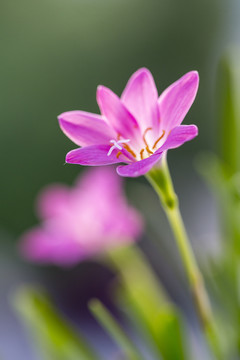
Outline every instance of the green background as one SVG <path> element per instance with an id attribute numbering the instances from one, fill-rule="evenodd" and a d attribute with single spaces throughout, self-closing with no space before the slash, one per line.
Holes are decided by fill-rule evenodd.
<path id="1" fill-rule="evenodd" d="M 9 296 L 16 287 L 26 281 L 43 282 L 48 289 L 54 289 L 56 297 L 75 318 L 82 320 L 84 311 L 81 307 L 93 295 L 100 293 L 111 276 L 97 264 L 82 264 L 77 268 L 65 270 L 51 267 L 40 267 L 24 262 L 18 254 L 17 246 L 20 235 L 27 229 L 37 223 L 34 211 L 35 198 L 45 185 L 55 182 L 73 183 L 79 172 L 85 170 L 79 166 L 64 165 L 65 153 L 76 147 L 60 130 L 57 121 L 57 115 L 65 111 L 78 109 L 98 113 L 95 95 L 97 86 L 102 83 L 120 95 L 130 75 L 140 67 L 148 67 L 153 75 L 160 93 L 169 85 L 190 70 L 198 70 L 200 75 L 200 87 L 196 100 L 185 120 L 185 124 L 195 123 L 199 128 L 199 136 L 179 149 L 169 152 L 170 169 L 176 186 L 187 227 L 199 256 L 206 250 L 205 246 L 211 243 L 198 241 L 210 229 L 215 230 L 215 209 L 207 191 L 193 167 L 196 155 L 202 151 L 216 148 L 218 135 L 217 120 L 214 115 L 215 77 L 219 58 L 233 40 L 239 41 L 239 20 L 240 8 L 238 0 L 40 0 L 0 0 L 0 146 L 1 162 L 0 185 L 0 241 L 1 245 L 0 266 L 0 310 L 2 314 L 0 328 L 0 356 L 7 359 L 35 359 L 28 349 L 29 345 L 9 305 Z M 144 214 L 149 231 L 147 236 L 157 240 L 161 236 L 160 255 L 145 237 L 141 245 L 151 257 L 152 261 L 171 295 L 184 309 L 191 312 L 190 300 L 186 296 L 181 266 L 169 229 L 154 193 L 148 188 L 144 178 L 126 180 L 128 193 L 131 200 Z M 173 255 L 174 261 L 170 260 L 169 253 Z"/>
<path id="2" fill-rule="evenodd" d="M 36 222 L 33 212 L 33 202 L 36 195 L 41 188 L 50 182 L 72 182 L 81 169 L 77 166 L 63 166 L 66 152 L 75 147 L 60 131 L 56 118 L 61 112 L 78 109 L 94 112 L 98 112 L 95 96 L 96 87 L 100 84 L 107 86 L 120 95 L 130 75 L 140 67 L 145 66 L 152 70 L 159 92 L 188 71 L 196 69 L 200 74 L 200 89 L 195 103 L 184 123 L 195 123 L 199 126 L 200 135 L 197 139 L 170 155 L 172 163 L 185 162 L 184 157 L 195 153 L 202 148 L 211 147 L 214 141 L 212 112 L 211 112 L 215 70 L 219 52 L 226 36 L 230 1 L 225 3 L 218 0 L 161 0 L 41 0 L 1 0 L 0 25 L 1 54 L 0 59 L 0 101 L 1 113 L 0 152 L 2 156 L 0 183 L 1 192 L 0 225 L 4 230 L 17 235 Z"/>

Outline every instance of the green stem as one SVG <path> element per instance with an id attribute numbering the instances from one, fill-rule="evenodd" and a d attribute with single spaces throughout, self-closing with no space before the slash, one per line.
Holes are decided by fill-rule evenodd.
<path id="1" fill-rule="evenodd" d="M 157 193 L 159 197 L 168 219 L 174 235 L 189 281 L 191 290 L 194 298 L 198 315 L 207 339 L 217 359 L 222 359 L 221 353 L 216 335 L 215 326 L 213 320 L 211 308 L 210 304 L 201 273 L 199 269 L 186 232 L 179 208 L 177 195 L 175 193 L 171 178 L 167 165 L 166 156 L 162 160 L 161 166 L 153 168 L 146 176 L 149 181 Z"/>
<path id="2" fill-rule="evenodd" d="M 110 313 L 100 301 L 96 299 L 92 299 L 89 304 L 89 307 L 93 315 L 112 337 L 120 347 L 120 348 L 124 353 L 126 359 L 133 360 L 140 360 L 142 359 L 138 351 L 135 346 L 128 337 L 118 323 L 113 317 Z"/>

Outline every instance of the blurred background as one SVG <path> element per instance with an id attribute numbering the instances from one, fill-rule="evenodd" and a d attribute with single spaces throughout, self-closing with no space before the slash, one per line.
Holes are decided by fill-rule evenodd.
<path id="1" fill-rule="evenodd" d="M 102 83 L 120 95 L 130 75 L 140 67 L 144 66 L 150 69 L 155 79 L 159 93 L 189 70 L 198 70 L 200 74 L 200 86 L 196 101 L 185 120 L 185 124 L 195 123 L 199 128 L 199 137 L 178 150 L 169 153 L 169 165 L 179 197 L 187 229 L 200 259 L 205 252 L 217 252 L 217 225 L 215 204 L 208 190 L 194 169 L 195 156 L 203 150 L 215 149 L 217 145 L 216 119 L 214 113 L 215 78 L 218 61 L 223 52 L 234 42 L 239 42 L 239 27 L 240 5 L 239 0 L 201 0 L 44 0 L 40 1 L 26 0 L 0 0 L 0 94 L 1 120 L 0 145 L 2 157 L 1 166 L 0 239 L 1 245 L 0 260 L 0 311 L 1 315 L 0 330 L 0 356 L 5 360 L 22 359 L 38 359 L 27 336 L 11 309 L 9 298 L 17 285 L 27 282 L 43 283 L 63 311 L 77 323 L 81 325 L 86 334 L 97 331 L 89 319 L 86 308 L 87 299 L 92 296 L 100 296 L 109 302 L 106 287 L 114 275 L 95 262 L 87 262 L 70 269 L 60 269 L 52 266 L 39 266 L 25 262 L 18 253 L 17 244 L 21 233 L 38 222 L 34 212 L 34 201 L 40 190 L 49 183 L 61 182 L 72 184 L 79 172 L 85 170 L 78 166 L 64 165 L 65 153 L 75 147 L 60 131 L 57 121 L 57 115 L 65 111 L 79 109 L 91 112 L 98 112 L 95 96 L 96 86 Z M 126 190 L 130 200 L 146 217 L 147 233 L 141 240 L 141 244 L 173 299 L 191 316 L 191 304 L 185 293 L 185 283 L 184 276 L 167 223 L 153 192 L 144 178 L 126 180 Z M 108 353 L 112 352 L 111 343 L 102 335 L 97 332 L 96 345 L 101 349 L 103 344 L 107 344 Z M 167 251 L 174 260 L 174 265 L 165 260 Z M 160 247 L 162 256 L 156 256 L 155 246 Z M 141 192 L 144 202 L 138 198 Z M 176 270 L 180 275 L 176 279 Z"/>

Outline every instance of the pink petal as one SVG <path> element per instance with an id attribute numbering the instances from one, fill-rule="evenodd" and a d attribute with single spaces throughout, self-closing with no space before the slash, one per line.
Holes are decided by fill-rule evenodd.
<path id="1" fill-rule="evenodd" d="M 101 197 L 107 199 L 110 205 L 113 204 L 113 200 L 117 205 L 118 203 L 117 207 L 119 207 L 119 203 L 124 200 L 125 200 L 123 192 L 123 188 L 122 179 L 116 174 L 115 167 L 111 166 L 103 166 L 99 167 L 94 167 L 89 169 L 79 176 L 76 182 L 75 191 L 83 191 L 87 193 L 90 200 L 93 193 L 95 198 L 97 192 L 98 196 L 100 200 Z"/>
<path id="2" fill-rule="evenodd" d="M 118 166 L 117 168 L 117 172 L 120 176 L 129 177 L 137 177 L 146 174 L 160 159 L 162 155 L 162 153 L 156 153 L 145 159 L 138 161 L 128 165 Z"/>
<path id="3" fill-rule="evenodd" d="M 149 70 L 145 68 L 141 68 L 133 74 L 129 80 L 123 93 L 121 98 L 124 104 L 134 116 L 137 120 L 143 132 L 146 128 L 151 127 L 155 129 L 158 128 L 159 122 L 159 113 L 157 101 L 158 99 L 158 94 L 154 80 Z"/>
<path id="4" fill-rule="evenodd" d="M 161 153 L 166 150 L 179 147 L 184 143 L 191 140 L 198 135 L 198 130 L 197 126 L 193 125 L 181 125 L 176 127 L 171 131 L 171 132 L 164 144 L 157 150 L 157 153 Z"/>
<path id="5" fill-rule="evenodd" d="M 52 263 L 63 266 L 64 265 L 70 265 L 74 264 L 78 262 L 82 259 L 86 257 L 85 249 L 82 249 L 80 245 L 69 236 L 65 234 L 57 233 L 50 233 L 47 229 L 38 227 L 40 228 L 34 228 L 23 235 L 20 241 L 20 250 L 24 257 L 30 260 L 35 262 L 48 264 Z"/>
<path id="6" fill-rule="evenodd" d="M 117 158 L 117 154 L 118 150 L 114 149 L 110 156 L 107 156 L 109 150 L 111 146 L 109 145 L 93 145 L 88 147 L 80 148 L 76 149 L 69 152 L 66 156 L 66 162 L 68 163 L 84 165 L 93 166 L 109 165 L 121 162 L 126 161 L 126 158 L 121 155 Z"/>
<path id="7" fill-rule="evenodd" d="M 45 219 L 58 216 L 62 213 L 63 213 L 65 209 L 69 202 L 70 193 L 70 189 L 66 186 L 58 184 L 54 184 L 56 185 L 51 185 L 42 191 L 38 197 L 37 202 L 37 211 L 39 215 L 42 219 Z"/>
<path id="8" fill-rule="evenodd" d="M 61 114 L 58 118 L 60 126 L 65 135 L 69 137 L 75 143 L 80 146 L 87 146 L 95 144 L 99 144 L 108 143 L 112 139 L 116 137 L 115 132 L 108 125 L 103 119 L 102 117 L 96 114 L 92 114 L 87 112 L 79 111 L 70 111 Z"/>
<path id="9" fill-rule="evenodd" d="M 195 70 L 186 74 L 177 81 L 167 88 L 160 96 L 158 101 L 160 114 L 161 128 L 168 132 L 173 128 L 181 124 L 183 120 L 190 108 L 195 98 L 198 89 L 199 79 L 198 73 Z"/>
<path id="10" fill-rule="evenodd" d="M 133 116 L 126 108 L 121 101 L 118 96 L 109 89 L 103 86 L 99 86 L 97 90 L 97 101 L 99 105 L 102 115 L 105 116 L 107 122 L 114 128 L 116 132 L 124 138 L 133 140 L 140 136 L 140 130 L 138 124 Z"/>

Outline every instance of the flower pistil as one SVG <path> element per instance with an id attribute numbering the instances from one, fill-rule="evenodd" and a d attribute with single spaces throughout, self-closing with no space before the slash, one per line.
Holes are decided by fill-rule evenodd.
<path id="1" fill-rule="evenodd" d="M 122 150 L 122 146 L 119 144 L 125 144 L 129 142 L 130 140 L 131 139 L 127 139 L 117 140 L 117 141 L 113 139 L 109 141 L 111 142 L 109 143 L 112 143 L 113 144 L 109 150 L 107 156 L 110 156 L 113 150 L 115 149 Z"/>

